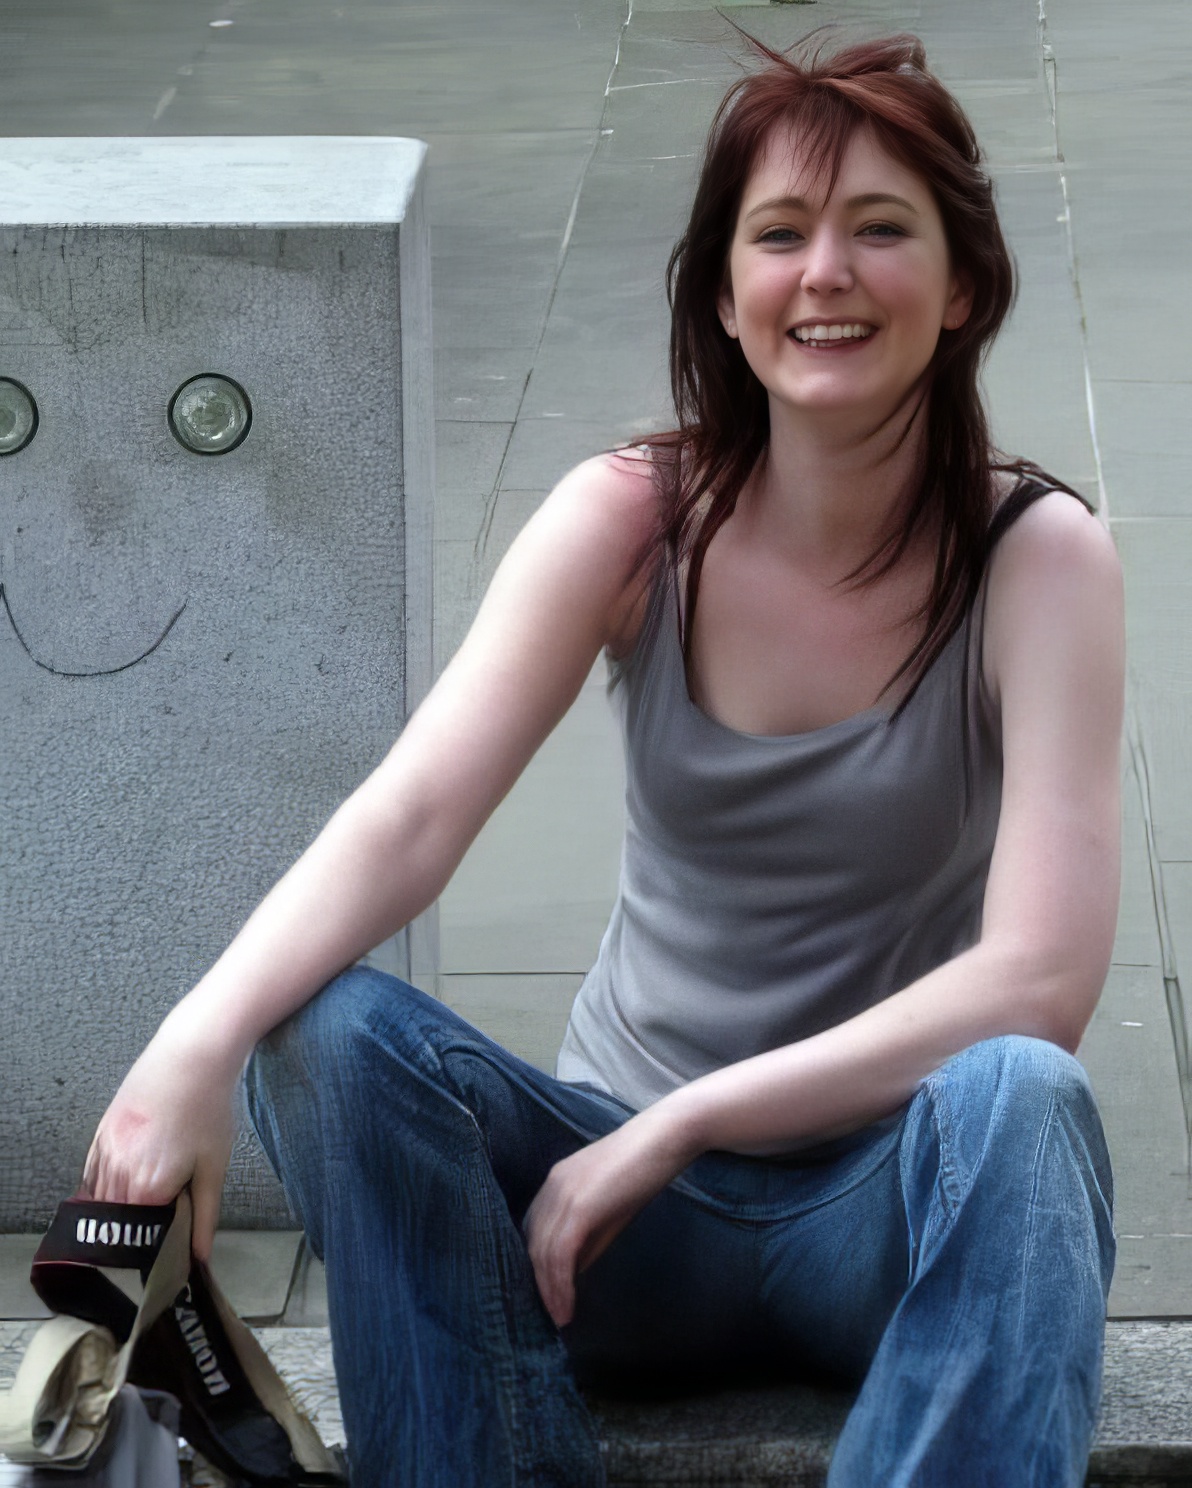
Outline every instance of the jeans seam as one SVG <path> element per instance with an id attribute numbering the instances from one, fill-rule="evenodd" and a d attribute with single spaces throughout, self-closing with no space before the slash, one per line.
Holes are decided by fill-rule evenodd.
<path id="1" fill-rule="evenodd" d="M 955 1129 L 950 1119 L 946 1101 L 936 1099 L 933 1092 L 931 1105 L 933 1121 L 936 1127 L 939 1156 L 938 1186 L 947 1220 L 949 1224 L 954 1220 L 963 1202 L 965 1185 L 956 1157 L 957 1145 Z"/>
<path id="2" fill-rule="evenodd" d="M 1023 1266 L 1025 1267 L 1035 1226 L 1036 1205 L 1039 1194 L 1040 1175 L 1042 1167 L 1042 1152 L 1052 1130 L 1056 1109 L 1056 1099 L 1053 1091 L 1049 1097 L 1044 1120 L 1041 1124 L 1039 1136 L 1033 1156 L 1033 1176 L 1028 1203 L 1027 1222 L 1021 1253 Z M 1020 1298 L 1017 1325 L 1018 1336 L 1021 1340 L 1024 1321 L 1025 1287 L 1020 1287 Z"/>

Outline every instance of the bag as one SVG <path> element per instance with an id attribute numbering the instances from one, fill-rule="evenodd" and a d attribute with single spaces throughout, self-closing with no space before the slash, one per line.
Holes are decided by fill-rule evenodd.
<path id="1" fill-rule="evenodd" d="M 179 1458 L 179 1406 L 173 1396 L 160 1392 L 141 1391 L 127 1384 L 112 1399 L 102 1440 L 85 1466 L 76 1468 L 0 1465 L 0 1488 L 183 1488 Z"/>
<path id="2" fill-rule="evenodd" d="M 176 1398 L 163 1392 L 141 1391 L 126 1383 L 116 1394 L 107 1409 L 106 1424 L 98 1445 L 82 1467 L 0 1465 L 0 1488 L 183 1488 L 179 1456 L 179 1407 Z"/>
<path id="3" fill-rule="evenodd" d="M 285 1386 L 250 1330 L 235 1314 L 205 1266 L 191 1258 L 191 1201 L 186 1191 L 170 1206 L 149 1207 L 76 1200 L 62 1204 L 34 1259 L 31 1278 L 38 1295 L 56 1314 L 32 1338 L 9 1396 L 0 1395 L 0 1452 L 15 1462 L 78 1468 L 89 1464 L 110 1425 L 112 1404 L 126 1384 L 173 1394 L 179 1403 L 181 1435 L 220 1471 L 261 1488 L 317 1488 L 346 1481 L 341 1463 L 323 1444 L 309 1420 L 296 1409 Z M 138 1306 L 104 1271 L 137 1270 L 144 1285 Z"/>

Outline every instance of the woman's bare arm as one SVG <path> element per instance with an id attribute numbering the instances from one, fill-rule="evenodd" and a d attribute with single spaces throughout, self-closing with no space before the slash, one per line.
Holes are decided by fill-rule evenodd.
<path id="1" fill-rule="evenodd" d="M 118 1201 L 167 1202 L 190 1180 L 194 1194 L 196 1249 L 205 1254 L 214 1231 L 232 1131 L 231 1094 L 253 1045 L 338 973 L 421 912 L 438 896 L 478 831 L 578 693 L 602 647 L 621 645 L 642 582 L 637 563 L 652 531 L 655 509 L 646 465 L 624 457 L 598 457 L 570 472 L 529 522 L 500 565 L 467 638 L 386 758 L 334 815 L 310 847 L 264 899 L 214 966 L 170 1014 L 128 1075 L 99 1125 L 85 1168 L 85 1185 L 96 1197 Z"/>
<path id="2" fill-rule="evenodd" d="M 558 1322 L 571 1316 L 573 1273 L 598 1255 L 634 1212 L 700 1152 L 714 1148 L 759 1153 L 858 1127 L 900 1107 L 928 1074 L 961 1049 L 989 1037 L 1013 1033 L 1037 1036 L 1074 1051 L 1095 1006 L 1109 965 L 1119 894 L 1119 747 L 1123 702 L 1124 648 L 1120 567 L 1107 532 L 1068 496 L 1042 498 L 1004 537 L 990 574 L 986 670 L 1001 701 L 1004 759 L 1003 799 L 978 945 L 865 1012 L 806 1040 L 728 1066 L 684 1086 L 553 1171 L 529 1215 L 530 1249 L 543 1295 Z"/>

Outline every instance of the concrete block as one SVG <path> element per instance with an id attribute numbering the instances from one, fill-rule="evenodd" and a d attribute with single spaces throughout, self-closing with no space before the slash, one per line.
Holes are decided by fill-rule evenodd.
<path id="1" fill-rule="evenodd" d="M 202 974 L 265 892 L 387 750 L 431 678 L 433 445 L 428 234 L 423 199 L 425 145 L 411 139 L 227 138 L 7 139 L 0 166 L 0 376 L 28 391 L 39 414 L 34 438 L 0 460 L 0 821 L 0 983 L 5 1035 L 5 1078 L 0 1090 L 0 1228 L 35 1231 L 75 1184 L 93 1127 L 121 1077 L 168 1007 Z M 221 396 L 244 395 L 245 436 L 221 453 L 191 451 L 170 424 L 174 397 L 201 374 L 227 379 Z M 280 1191 L 250 1142 L 239 1143 L 230 1175 L 225 1223 L 291 1225 Z M 433 977 L 433 935 L 425 935 L 412 976 Z M 209 399 L 197 414 L 216 435 L 226 407 Z"/>

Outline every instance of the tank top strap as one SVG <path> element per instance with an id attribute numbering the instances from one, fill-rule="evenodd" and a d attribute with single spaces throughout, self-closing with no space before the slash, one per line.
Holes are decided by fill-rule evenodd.
<path id="1" fill-rule="evenodd" d="M 1018 483 L 996 508 L 987 530 L 986 545 L 986 574 L 988 570 L 988 560 L 1000 540 L 1014 523 L 1039 499 L 1054 492 L 1063 492 L 1079 502 L 1092 512 L 1096 509 L 1077 492 L 1057 482 L 1043 472 L 1028 471 L 1019 473 Z"/>
<path id="2" fill-rule="evenodd" d="M 966 693 L 970 704 L 979 707 L 988 717 L 997 713 L 985 676 L 985 618 L 991 560 L 997 545 L 1014 524 L 1042 497 L 1057 492 L 1069 495 L 1093 513 L 1096 509 L 1079 493 L 1059 483 L 1042 471 L 1019 472 L 1019 481 L 996 508 L 987 530 L 984 561 L 979 581 L 965 621 L 968 627 Z"/>

